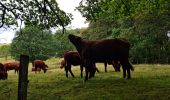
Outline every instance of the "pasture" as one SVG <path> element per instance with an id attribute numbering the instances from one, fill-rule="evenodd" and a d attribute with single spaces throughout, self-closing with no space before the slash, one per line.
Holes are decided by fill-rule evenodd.
<path id="1" fill-rule="evenodd" d="M 72 70 L 75 76 L 73 79 L 69 72 L 69 78 L 66 78 L 64 69 L 60 69 L 58 63 L 60 59 L 53 58 L 46 61 L 47 65 L 49 66 L 49 70 L 44 74 L 41 70 L 41 72 L 36 74 L 31 71 L 32 64 L 29 65 L 29 71 L 28 80 L 29 78 L 28 88 L 27 99 L 30 100 L 88 100 L 86 99 L 93 100 L 170 100 L 170 65 L 161 65 L 157 64 L 149 65 L 143 64 L 137 65 L 133 65 L 135 69 L 132 73 L 132 79 L 128 80 L 122 78 L 122 68 L 120 72 L 115 72 L 112 66 L 108 65 L 108 71 L 106 74 L 104 71 L 104 64 L 97 64 L 97 67 L 100 71 L 100 73 L 96 73 L 95 78 L 91 79 L 84 83 L 84 78 L 80 78 L 80 67 L 73 67 Z M 0 100 L 17 100 L 18 76 L 14 71 L 8 71 L 8 80 L 0 80 Z M 85 75 L 83 72 L 83 76 Z"/>

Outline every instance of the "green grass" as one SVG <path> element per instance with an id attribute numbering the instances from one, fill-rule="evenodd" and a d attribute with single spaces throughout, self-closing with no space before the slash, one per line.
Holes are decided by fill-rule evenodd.
<path id="1" fill-rule="evenodd" d="M 59 69 L 59 65 L 57 65 L 60 59 L 55 59 L 53 58 L 45 62 L 49 65 L 49 71 L 45 74 L 42 72 L 36 74 L 30 71 L 31 65 L 29 67 L 29 76 L 28 78 L 29 80 L 27 98 L 29 100 L 170 100 L 170 65 L 144 65 L 146 64 L 138 65 L 134 65 L 135 70 L 132 74 L 132 80 L 122 79 L 122 72 L 114 72 L 112 67 L 108 65 L 108 71 L 106 74 L 104 71 L 104 64 L 96 64 L 100 71 L 100 73 L 96 73 L 95 77 L 84 83 L 84 79 L 80 78 L 80 71 L 79 67 L 73 67 L 72 70 L 76 77 L 73 79 L 69 73 L 69 78 L 66 79 L 64 69 Z M 14 74 L 14 71 L 10 71 L 8 80 L 0 80 L 0 100 L 17 100 L 18 75 Z"/>

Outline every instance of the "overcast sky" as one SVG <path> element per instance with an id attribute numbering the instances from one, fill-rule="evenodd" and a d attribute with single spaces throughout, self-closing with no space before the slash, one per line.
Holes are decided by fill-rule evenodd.
<path id="1" fill-rule="evenodd" d="M 57 1 L 59 5 L 60 9 L 64 10 L 66 13 L 70 13 L 73 14 L 73 18 L 74 18 L 71 23 L 72 24 L 67 27 L 74 28 L 74 29 L 77 28 L 87 27 L 88 25 L 89 24 L 85 23 L 85 18 L 83 18 L 79 12 L 76 10 L 75 12 L 75 7 L 76 7 L 80 4 L 78 3 L 82 0 L 57 0 Z M 0 29 L 0 43 L 11 43 L 12 38 L 13 39 L 15 32 L 16 31 L 11 30 L 5 31 L 4 29 Z"/>

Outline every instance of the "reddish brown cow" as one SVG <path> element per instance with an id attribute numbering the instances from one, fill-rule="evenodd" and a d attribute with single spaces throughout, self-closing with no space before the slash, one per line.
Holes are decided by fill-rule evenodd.
<path id="1" fill-rule="evenodd" d="M 130 46 L 129 42 L 124 40 L 115 38 L 116 39 L 109 39 L 94 41 L 85 40 L 78 36 L 77 36 L 70 34 L 68 37 L 68 38 L 73 45 L 75 46 L 81 57 L 85 67 L 86 76 L 85 77 L 85 81 L 89 79 L 88 78 L 94 77 L 95 71 L 95 69 L 93 65 L 97 62 L 107 62 L 115 60 L 120 61 L 121 66 L 122 64 L 123 72 L 123 77 L 126 78 L 126 71 L 127 73 L 127 79 L 130 79 L 131 77 L 130 73 L 130 69 L 133 69 L 133 67 L 130 63 L 128 59 L 129 55 L 129 50 Z M 90 76 L 87 75 L 90 73 Z"/>
<path id="2" fill-rule="evenodd" d="M 5 63 L 4 66 L 8 72 L 10 70 L 15 70 L 15 74 L 17 72 L 18 74 L 19 70 L 19 62 L 8 62 L 10 63 Z"/>
<path id="3" fill-rule="evenodd" d="M 79 53 L 74 51 L 68 51 L 64 53 L 64 61 L 61 62 L 61 66 L 65 68 L 66 73 L 66 77 L 68 77 L 68 70 L 72 76 L 73 77 L 74 77 L 74 73 L 73 75 L 71 68 L 71 65 L 75 66 L 80 65 L 81 75 L 82 78 L 83 66 L 82 61 L 81 61 Z"/>
<path id="4" fill-rule="evenodd" d="M 48 69 L 48 66 L 41 60 L 36 60 L 34 61 L 35 73 L 37 73 L 35 72 L 39 69 L 38 68 L 43 70 L 45 74 Z"/>
<path id="5" fill-rule="evenodd" d="M 2 63 L 0 63 L 0 79 L 4 80 L 7 79 L 8 75 L 7 71 L 6 70 L 6 69 Z"/>

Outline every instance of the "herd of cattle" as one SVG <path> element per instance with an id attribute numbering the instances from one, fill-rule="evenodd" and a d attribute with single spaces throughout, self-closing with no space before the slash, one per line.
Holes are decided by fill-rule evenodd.
<path id="1" fill-rule="evenodd" d="M 68 34 L 68 38 L 73 45 L 74 45 L 77 50 L 78 51 L 66 51 L 64 54 L 64 60 L 62 60 L 60 64 L 61 64 L 60 68 L 65 68 L 66 76 L 67 78 L 68 76 L 68 70 L 72 76 L 73 77 L 75 76 L 71 70 L 71 65 L 78 66 L 76 65 L 80 65 L 81 75 L 82 78 L 83 74 L 83 67 L 85 67 L 85 81 L 95 76 L 95 71 L 99 72 L 99 71 L 96 66 L 96 63 L 104 63 L 105 67 L 105 72 L 107 72 L 107 64 L 112 64 L 115 70 L 116 71 L 120 72 L 120 66 L 122 66 L 123 72 L 123 78 L 125 78 L 130 79 L 131 77 L 130 71 L 133 71 L 134 69 L 130 62 L 129 61 L 129 53 L 130 45 L 128 41 L 124 39 L 119 39 L 117 38 L 113 39 L 97 40 L 93 41 L 82 39 L 81 37 L 74 35 L 70 34 L 69 36 Z M 18 73 L 20 67 L 18 62 L 13 62 L 11 63 L 6 63 L 4 64 L 0 63 L 0 79 L 7 79 L 8 75 L 7 71 L 12 70 L 14 70 Z M 41 71 L 41 69 L 46 73 L 48 66 L 41 60 L 35 60 L 33 64 L 32 71 Z M 127 73 L 127 77 L 126 75 Z"/>
<path id="2" fill-rule="evenodd" d="M 130 43 L 125 39 L 120 39 L 116 38 L 114 39 L 96 40 L 90 41 L 92 40 L 85 40 L 78 36 L 70 34 L 69 36 L 68 34 L 68 38 L 73 45 L 74 45 L 77 50 L 77 52 L 71 51 L 65 52 L 64 55 L 64 59 L 65 60 L 61 61 L 61 68 L 65 67 L 66 75 L 67 78 L 68 76 L 68 71 L 70 72 L 73 77 L 74 77 L 74 75 L 71 70 L 71 65 L 80 65 L 81 75 L 82 78 L 83 65 L 85 68 L 85 81 L 87 81 L 89 77 L 90 78 L 91 78 L 95 76 L 95 72 L 97 71 L 99 72 L 95 64 L 98 63 L 104 63 L 105 65 L 105 72 L 107 71 L 106 66 L 107 68 L 107 64 L 112 64 L 115 70 L 116 71 L 120 71 L 120 65 L 122 66 L 123 72 L 123 78 L 131 79 L 131 73 L 129 72 L 135 70 L 129 61 L 129 55 Z M 126 75 L 127 73 L 127 77 Z"/>
<path id="3" fill-rule="evenodd" d="M 4 80 L 8 78 L 8 73 L 6 73 L 10 70 L 14 70 L 16 74 L 17 73 L 19 72 L 19 67 L 20 69 L 19 65 L 20 66 L 19 62 L 9 62 L 7 63 L 3 63 L 5 64 L 0 63 L 0 79 L 3 79 Z M 35 60 L 34 62 L 34 66 L 32 67 L 32 71 L 35 71 L 36 74 L 36 71 L 39 71 L 40 73 L 41 69 L 45 72 L 44 73 L 47 71 L 48 67 L 42 60 Z"/>

